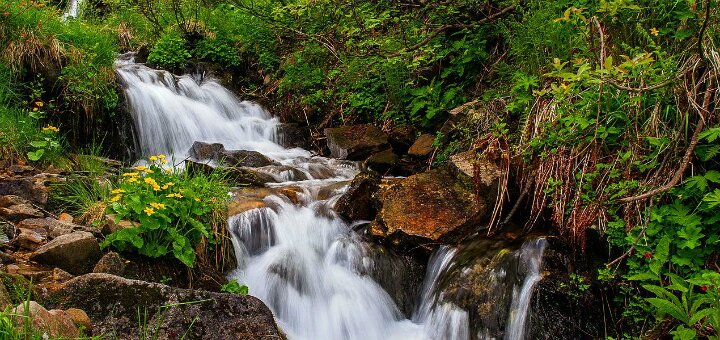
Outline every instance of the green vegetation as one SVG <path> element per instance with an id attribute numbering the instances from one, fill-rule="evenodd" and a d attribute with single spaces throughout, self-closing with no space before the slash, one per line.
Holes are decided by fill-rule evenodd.
<path id="1" fill-rule="evenodd" d="M 226 225 L 223 216 L 219 212 L 224 211 L 229 189 L 217 175 L 206 176 L 175 172 L 172 168 L 162 166 L 168 163 L 163 155 L 149 157 L 149 166 L 136 166 L 133 172 L 124 173 L 121 180 L 111 194 L 109 210 L 116 215 L 117 221 L 124 219 L 137 222 L 139 226 L 132 228 L 125 228 L 108 236 L 102 244 L 123 251 L 133 249 L 146 256 L 154 258 L 161 257 L 171 254 L 187 266 L 193 268 L 196 258 L 196 247 L 202 243 L 205 247 L 211 247 L 222 240 L 217 239 L 218 235 L 222 235 Z"/>
<path id="2" fill-rule="evenodd" d="M 231 280 L 231 281 L 221 287 L 221 291 L 234 294 L 247 295 L 249 291 L 248 292 L 248 287 L 245 285 L 241 285 L 235 280 Z"/>

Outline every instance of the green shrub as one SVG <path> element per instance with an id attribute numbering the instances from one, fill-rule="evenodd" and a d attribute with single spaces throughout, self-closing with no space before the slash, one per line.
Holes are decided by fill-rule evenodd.
<path id="1" fill-rule="evenodd" d="M 199 42 L 193 52 L 194 55 L 202 59 L 214 62 L 225 67 L 230 66 L 239 66 L 241 62 L 238 52 L 232 45 L 231 41 L 226 38 L 215 37 L 213 38 L 205 38 Z"/>
<path id="2" fill-rule="evenodd" d="M 163 35 L 157 42 L 149 54 L 147 62 L 152 65 L 162 68 L 175 71 L 183 69 L 191 55 L 187 48 L 187 42 L 177 30 L 171 30 Z"/>
<path id="3" fill-rule="evenodd" d="M 117 219 L 124 219 L 137 222 L 137 227 L 124 229 L 108 236 L 102 246 L 111 246 L 121 251 L 133 249 L 146 256 L 156 258 L 171 254 L 190 268 L 194 265 L 196 257 L 195 248 L 204 241 L 211 245 L 222 240 L 215 240 L 216 228 L 224 228 L 224 221 L 221 217 L 226 208 L 225 204 L 228 199 L 229 189 L 219 176 L 190 175 L 186 172 L 178 173 L 162 166 L 166 161 L 163 155 L 150 157 L 150 166 L 136 166 L 133 172 L 124 173 L 122 179 L 110 198 L 109 212 L 117 215 Z"/>

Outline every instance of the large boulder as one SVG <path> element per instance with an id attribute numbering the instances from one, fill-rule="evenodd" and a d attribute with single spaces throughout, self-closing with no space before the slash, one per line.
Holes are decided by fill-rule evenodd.
<path id="1" fill-rule="evenodd" d="M 411 247 L 419 245 L 457 242 L 482 227 L 481 223 L 486 217 L 488 207 L 484 199 L 475 195 L 472 184 L 469 180 L 457 176 L 448 170 L 440 169 L 411 176 L 400 183 L 384 191 L 380 196 L 383 206 L 378 216 L 371 226 L 370 231 L 373 236 L 384 238 L 395 244 Z"/>
<path id="2" fill-rule="evenodd" d="M 179 338 L 183 336 L 192 339 L 283 339 L 284 337 L 275 324 L 272 313 L 261 301 L 254 297 L 225 293 L 216 293 L 199 290 L 179 289 L 160 284 L 126 279 L 114 275 L 93 273 L 78 277 L 68 282 L 58 291 L 51 296 L 51 301 L 55 301 L 58 306 L 64 308 L 79 308 L 87 312 L 94 324 L 93 335 L 117 336 L 118 339 L 138 339 L 141 334 L 141 327 L 152 325 L 146 329 L 153 333 L 151 337 L 166 338 Z M 143 315 L 143 320 L 139 322 L 137 315 Z"/>
<path id="3" fill-rule="evenodd" d="M 373 220 L 377 214 L 379 203 L 374 195 L 379 189 L 380 177 L 375 174 L 366 172 L 358 175 L 354 178 L 346 192 L 339 198 L 334 207 L 337 213 L 347 219 L 352 221 L 359 220 Z"/>
<path id="4" fill-rule="evenodd" d="M 14 239 L 12 243 L 22 249 L 33 251 L 41 246 L 46 242 L 46 238 L 35 230 L 24 228 L 18 228 L 18 233 Z"/>
<path id="5" fill-rule="evenodd" d="M 55 266 L 76 275 L 86 273 L 92 270 L 93 266 L 100 259 L 101 254 L 98 242 L 92 234 L 87 232 L 78 231 L 72 233 L 60 236 L 47 243 L 39 248 L 31 255 L 30 259 L 37 262 Z"/>
<path id="6" fill-rule="evenodd" d="M 353 160 L 362 160 L 375 153 L 379 152 L 388 148 L 389 146 L 388 136 L 381 130 L 373 125 L 358 125 L 335 128 L 329 128 L 325 129 L 325 134 L 327 138 L 327 144 L 333 158 Z"/>

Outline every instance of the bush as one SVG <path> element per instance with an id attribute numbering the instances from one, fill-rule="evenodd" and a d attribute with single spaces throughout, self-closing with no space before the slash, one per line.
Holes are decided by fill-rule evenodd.
<path id="1" fill-rule="evenodd" d="M 225 204 L 229 197 L 229 189 L 218 175 L 205 176 L 174 172 L 171 168 L 162 168 L 167 163 L 164 155 L 150 157 L 148 166 L 136 166 L 132 172 L 124 173 L 117 188 L 112 191 L 108 212 L 116 214 L 118 220 L 123 219 L 138 222 L 138 227 L 124 229 L 108 236 L 102 246 L 111 246 L 121 251 L 133 249 L 146 256 L 154 258 L 161 257 L 171 254 L 176 258 L 189 267 L 193 267 L 196 257 L 196 247 L 206 241 L 210 246 L 217 243 L 216 235 L 222 234 L 218 229 L 225 228 L 224 212 L 226 208 Z"/>
<path id="2" fill-rule="evenodd" d="M 150 65 L 174 71 L 183 69 L 191 55 L 187 48 L 187 42 L 177 30 L 171 30 L 166 33 L 160 38 L 152 49 L 147 61 Z"/>

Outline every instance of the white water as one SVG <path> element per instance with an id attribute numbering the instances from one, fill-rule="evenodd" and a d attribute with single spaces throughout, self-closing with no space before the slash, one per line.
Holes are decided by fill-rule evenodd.
<path id="1" fill-rule="evenodd" d="M 280 326 L 290 339 L 328 340 L 341 339 L 438 339 L 461 340 L 470 339 L 468 313 L 450 302 L 441 302 L 442 295 L 438 292 L 437 281 L 443 271 L 447 270 L 456 251 L 450 248 L 441 248 L 431 259 L 415 313 L 410 320 L 404 317 L 389 294 L 368 274 L 382 269 L 374 260 L 373 251 L 331 208 L 346 188 L 346 183 L 360 171 L 358 163 L 311 156 L 310 152 L 300 149 L 286 149 L 278 144 L 277 127 L 279 122 L 257 104 L 241 101 L 215 81 L 186 75 L 178 77 L 164 71 L 155 70 L 134 62 L 132 54 L 120 57 L 116 66 L 135 125 L 141 155 L 166 154 L 177 160 L 185 159 L 193 142 L 221 143 L 229 150 L 247 150 L 258 151 L 283 165 L 259 169 L 286 183 L 272 184 L 277 187 L 292 185 L 300 190 L 299 201 L 294 203 L 284 196 L 272 195 L 265 198 L 266 207 L 246 211 L 228 219 L 233 243 L 238 260 L 238 268 L 228 275 L 248 286 L 250 294 L 259 298 L 270 307 Z M 517 311 L 526 313 L 532 284 L 525 284 L 518 298 Z M 522 330 L 525 323 L 523 318 L 510 323 Z"/>
<path id="2" fill-rule="evenodd" d="M 69 2 L 65 11 L 63 14 L 62 18 L 64 19 L 71 18 L 77 18 L 79 14 L 79 10 L 81 5 L 82 0 L 69 0 Z"/>
<path id="3" fill-rule="evenodd" d="M 520 266 L 524 269 L 525 277 L 522 287 L 514 287 L 513 296 L 508 322 L 505 335 L 505 340 L 511 340 L 524 339 L 526 331 L 528 327 L 527 318 L 534 287 L 541 277 L 542 258 L 547 241 L 541 238 L 536 240 L 527 242 L 523 245 L 520 251 Z"/>

